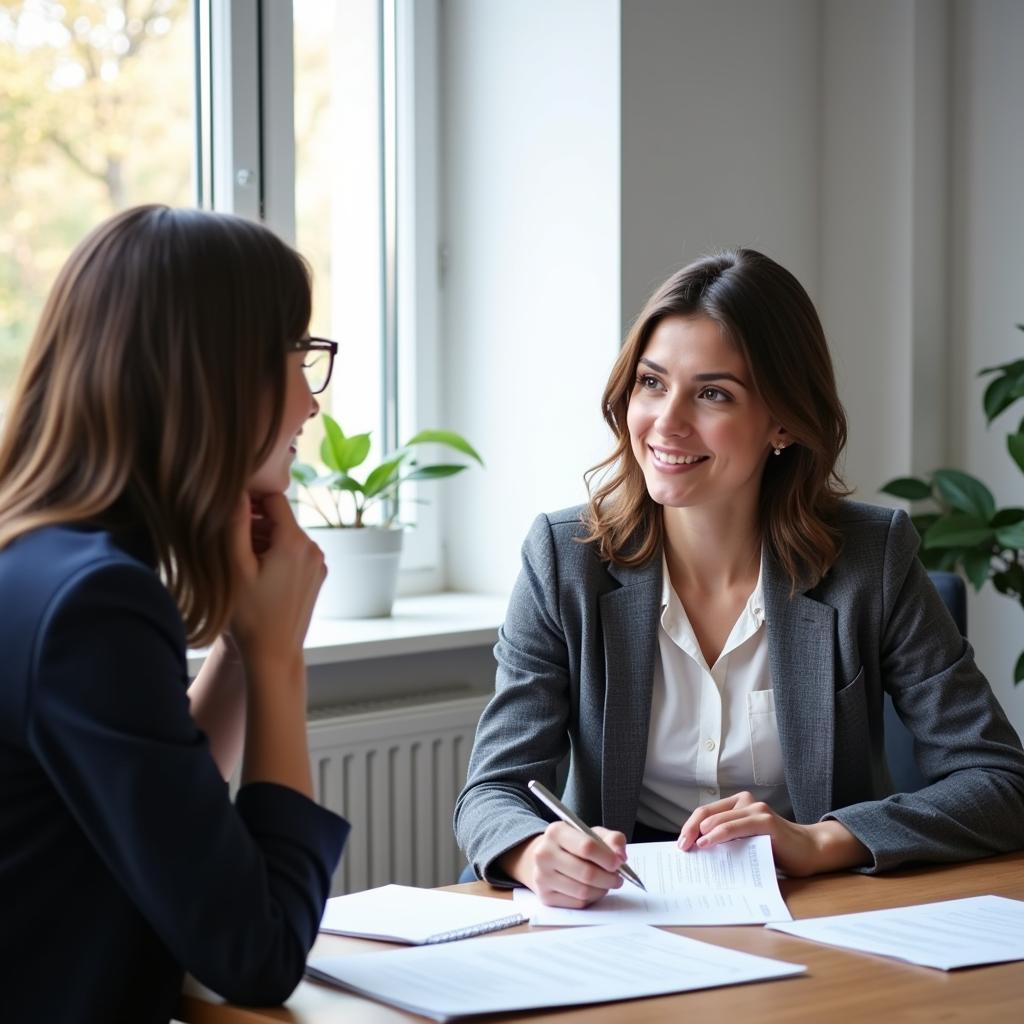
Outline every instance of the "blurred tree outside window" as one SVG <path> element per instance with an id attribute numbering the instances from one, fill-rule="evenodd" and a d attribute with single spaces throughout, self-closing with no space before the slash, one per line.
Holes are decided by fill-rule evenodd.
<path id="1" fill-rule="evenodd" d="M 0 407 L 2 412 L 46 295 L 56 273 L 75 244 L 96 224 L 125 206 L 148 202 L 187 205 L 195 204 L 194 20 L 191 0 L 25 0 L 19 3 L 0 2 Z"/>

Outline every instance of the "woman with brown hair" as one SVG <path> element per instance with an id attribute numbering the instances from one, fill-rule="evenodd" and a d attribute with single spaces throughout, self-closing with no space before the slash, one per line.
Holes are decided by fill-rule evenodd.
<path id="1" fill-rule="evenodd" d="M 317 406 L 311 392 L 326 385 L 335 345 L 307 338 L 311 291 L 305 262 L 267 230 L 237 217 L 152 206 L 122 212 L 93 231 L 68 259 L 51 291 L 9 407 L 0 444 L 0 645 L 5 663 L 0 690 L 0 898 L 5 914 L 0 939 L 6 1021 L 167 1021 L 174 1013 L 185 970 L 232 1001 L 273 1004 L 286 998 L 301 977 L 349 825 L 313 802 L 306 738 L 306 689 L 302 644 L 325 571 L 320 551 L 297 526 L 285 496 L 296 437 Z M 194 683 L 187 677 L 186 644 L 213 646 Z M 226 783 L 241 756 L 241 787 L 233 804 Z"/>
<path id="2" fill-rule="evenodd" d="M 1024 756 L 1015 734 L 916 556 L 917 538 L 906 513 L 849 502 L 835 467 L 847 435 L 824 334 L 811 301 L 793 275 L 762 254 L 742 248 L 696 262 L 673 275 L 651 298 L 632 329 L 610 375 L 602 408 L 617 442 L 612 455 L 589 475 L 590 503 L 536 519 L 523 548 L 523 566 L 499 637 L 497 690 L 480 723 L 466 783 L 455 810 L 456 832 L 478 876 L 500 885 L 525 884 L 551 905 L 582 907 L 618 886 L 626 841 L 675 840 L 682 852 L 757 833 L 770 836 L 777 866 L 793 876 L 850 868 L 876 872 L 905 862 L 967 859 L 1024 846 Z M 913 734 L 926 788 L 894 795 L 885 760 L 882 725 L 885 691 Z M 566 803 L 599 830 L 608 848 L 545 815 L 526 789 L 531 778 L 553 788 L 567 757 Z"/>

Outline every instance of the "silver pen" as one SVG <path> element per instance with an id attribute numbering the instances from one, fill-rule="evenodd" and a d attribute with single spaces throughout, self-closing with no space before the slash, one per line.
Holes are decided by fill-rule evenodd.
<path id="1" fill-rule="evenodd" d="M 531 792 L 544 804 L 563 821 L 573 826 L 579 831 L 612 852 L 608 844 L 589 827 L 583 820 L 564 804 L 542 784 L 534 780 L 530 780 L 527 785 Z M 646 888 L 641 880 L 625 862 L 617 871 L 618 875 L 646 892 Z"/>

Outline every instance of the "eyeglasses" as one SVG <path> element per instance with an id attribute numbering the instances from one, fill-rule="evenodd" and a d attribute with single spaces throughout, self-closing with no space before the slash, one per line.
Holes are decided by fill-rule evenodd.
<path id="1" fill-rule="evenodd" d="M 306 353 L 302 366 L 311 393 L 315 395 L 324 392 L 330 381 L 334 360 L 338 350 L 338 343 L 327 339 L 316 337 L 309 337 L 298 340 L 289 346 L 290 350 Z"/>

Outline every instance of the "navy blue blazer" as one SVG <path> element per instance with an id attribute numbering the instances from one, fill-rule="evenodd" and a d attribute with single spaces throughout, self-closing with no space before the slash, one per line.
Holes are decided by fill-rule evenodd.
<path id="1" fill-rule="evenodd" d="M 4 1022 L 166 1022 L 174 1013 L 185 970 L 233 1002 L 270 1005 L 284 1000 L 300 981 L 349 824 L 290 788 L 264 783 L 243 786 L 234 802 L 188 709 L 185 630 L 176 606 L 142 549 L 99 529 L 50 526 L 26 535 L 0 552 L 0 893 L 0 1005 Z"/>

